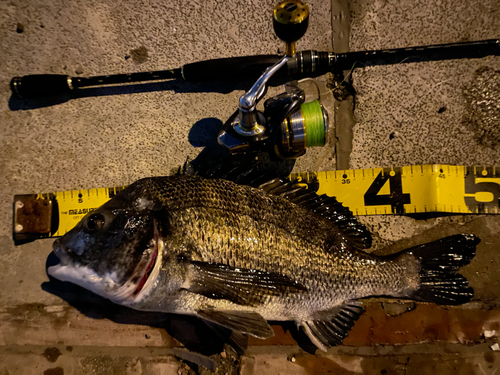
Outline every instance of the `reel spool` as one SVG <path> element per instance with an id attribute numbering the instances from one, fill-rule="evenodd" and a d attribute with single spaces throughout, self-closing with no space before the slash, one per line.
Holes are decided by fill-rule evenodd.
<path id="1" fill-rule="evenodd" d="M 310 102 L 302 104 L 299 109 L 283 120 L 281 124 L 281 137 L 282 149 L 287 152 L 299 152 L 304 150 L 309 147 L 321 147 L 325 145 L 327 140 L 327 135 L 329 128 L 329 119 L 326 111 L 317 99 Z"/>

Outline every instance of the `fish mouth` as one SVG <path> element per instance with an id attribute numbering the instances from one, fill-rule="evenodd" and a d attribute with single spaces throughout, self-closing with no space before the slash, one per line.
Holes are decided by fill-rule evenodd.
<path id="1" fill-rule="evenodd" d="M 138 302 L 148 295 L 151 291 L 156 282 L 161 268 L 164 243 L 157 230 L 157 226 L 155 224 L 155 234 L 154 239 L 155 247 L 153 252 L 152 252 L 146 265 L 142 270 L 139 277 L 133 276 L 132 279 L 136 280 L 134 290 L 122 304 L 131 305 Z"/>
<path id="2" fill-rule="evenodd" d="M 79 264 L 70 254 L 70 249 L 63 245 L 59 239 L 55 241 L 53 247 L 53 252 L 59 259 L 59 263 L 48 268 L 47 271 L 49 275 L 61 281 L 70 282 L 93 292 L 116 303 L 127 305 L 137 302 L 149 293 L 158 275 L 161 264 L 164 244 L 161 238 L 155 229 L 155 235 L 150 245 L 144 252 L 141 259 L 130 277 L 124 282 L 119 280 L 117 273 L 113 271 L 103 274 L 99 274 L 93 269 L 87 266 Z"/>
<path id="3" fill-rule="evenodd" d="M 141 260 L 133 274 L 125 284 L 117 289 L 113 296 L 108 298 L 115 302 L 125 305 L 130 305 L 136 303 L 149 293 L 158 276 L 161 265 L 162 255 L 164 244 L 162 240 L 157 236 L 155 230 L 154 244 L 144 253 L 142 262 Z"/>
<path id="4" fill-rule="evenodd" d="M 159 242 L 155 240 L 155 248 L 153 252 L 150 257 L 149 261 L 146 266 L 142 273 L 142 276 L 137 284 L 137 288 L 135 290 L 132 295 L 134 297 L 138 295 L 143 289 L 147 282 L 151 276 L 155 267 L 159 252 Z"/>
<path id="5" fill-rule="evenodd" d="M 143 298 L 150 291 L 153 284 L 159 273 L 161 262 L 163 245 L 163 241 L 157 240 L 153 246 L 148 249 L 143 256 L 143 259 L 136 268 L 132 276 L 124 283 L 118 280 L 115 272 L 109 272 L 105 274 L 99 274 L 94 270 L 87 266 L 82 265 L 64 258 L 60 259 L 60 263 L 49 267 L 47 271 L 49 275 L 61 281 L 73 283 L 113 302 L 126 305 L 133 303 Z M 54 247 L 57 249 L 56 256 L 64 253 L 64 249 Z"/>

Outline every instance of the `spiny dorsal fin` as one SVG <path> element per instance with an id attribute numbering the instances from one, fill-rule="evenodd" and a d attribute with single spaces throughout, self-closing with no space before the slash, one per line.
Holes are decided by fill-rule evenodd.
<path id="1" fill-rule="evenodd" d="M 296 204 L 308 209 L 317 214 L 335 223 L 344 234 L 349 237 L 353 246 L 362 249 L 366 249 L 370 247 L 372 243 L 372 238 L 370 233 L 364 225 L 358 222 L 349 209 L 345 207 L 334 197 L 330 197 L 325 194 L 319 195 L 312 190 L 302 184 L 297 180 L 289 180 L 280 178 L 276 178 L 256 186 L 254 186 L 269 194 L 280 196 L 285 198 Z"/>

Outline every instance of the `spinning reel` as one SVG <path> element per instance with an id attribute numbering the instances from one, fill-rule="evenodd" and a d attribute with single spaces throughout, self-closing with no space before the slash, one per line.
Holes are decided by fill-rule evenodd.
<path id="1" fill-rule="evenodd" d="M 300 88 L 297 81 L 293 81 L 286 84 L 286 92 L 266 100 L 264 104 L 264 112 L 259 111 L 255 108 L 267 91 L 267 84 L 271 77 L 292 59 L 296 57 L 295 44 L 306 32 L 309 19 L 309 11 L 308 6 L 299 0 L 285 0 L 275 7 L 273 13 L 273 25 L 276 35 L 286 43 L 286 54 L 273 65 L 267 68 L 250 90 L 240 97 L 238 110 L 227 120 L 218 136 L 218 142 L 232 154 L 256 152 L 267 152 L 273 157 L 280 159 L 293 159 L 303 155 L 308 147 L 325 146 L 329 127 L 328 114 L 318 100 L 308 101 L 304 90 Z M 314 54 L 310 56 L 314 61 Z"/>

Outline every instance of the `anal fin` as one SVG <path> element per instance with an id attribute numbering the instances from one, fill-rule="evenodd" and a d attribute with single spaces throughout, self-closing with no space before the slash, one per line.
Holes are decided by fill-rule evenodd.
<path id="1" fill-rule="evenodd" d="M 320 349 L 326 351 L 329 347 L 341 345 L 357 319 L 363 314 L 364 310 L 360 303 L 356 302 L 349 302 L 329 312 L 325 312 L 325 315 L 331 314 L 330 319 L 321 319 L 301 322 L 300 325 L 312 342 L 314 344 Z"/>

